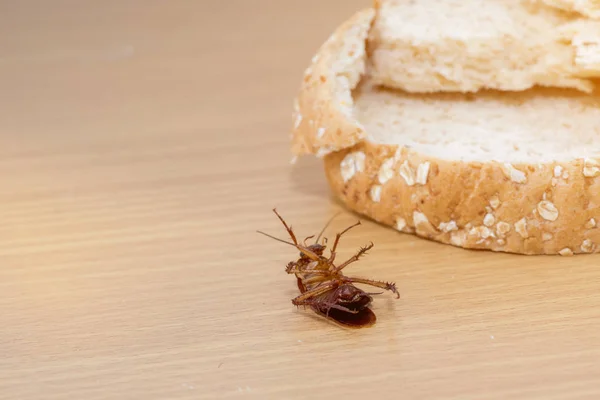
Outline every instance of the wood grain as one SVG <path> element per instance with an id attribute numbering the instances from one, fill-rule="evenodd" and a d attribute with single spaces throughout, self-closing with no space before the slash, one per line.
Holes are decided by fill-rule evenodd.
<path id="1" fill-rule="evenodd" d="M 289 300 L 297 294 L 293 279 L 282 270 L 297 252 L 254 233 L 257 228 L 283 237 L 284 232 L 270 210 L 276 205 L 302 237 L 316 232 L 329 217 L 342 208 L 331 197 L 319 162 L 309 158 L 292 167 L 289 163 L 288 140 L 292 100 L 309 59 L 335 26 L 369 2 L 356 0 L 259 1 L 109 0 L 84 2 L 27 0 L 0 3 L 0 292 L 0 399 L 211 399 L 222 398 L 289 399 L 371 398 L 386 399 L 591 399 L 600 396 L 597 369 L 600 359 L 600 271 L 597 257 L 525 257 L 462 250 L 403 235 L 367 221 L 342 240 L 340 259 L 371 240 L 376 244 L 370 255 L 350 269 L 353 274 L 398 282 L 401 300 L 382 294 L 373 305 L 379 321 L 372 329 L 348 332 L 293 307 Z M 345 210 L 332 226 L 330 235 L 358 218 Z"/>

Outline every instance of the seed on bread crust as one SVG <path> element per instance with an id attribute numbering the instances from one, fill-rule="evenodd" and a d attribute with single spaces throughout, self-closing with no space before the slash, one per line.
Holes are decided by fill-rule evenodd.
<path id="1" fill-rule="evenodd" d="M 581 247 L 581 251 L 587 253 L 589 253 L 593 252 L 594 248 L 594 244 L 593 243 L 590 239 L 586 239 L 582 242 Z"/>
<path id="2" fill-rule="evenodd" d="M 586 177 L 595 177 L 599 175 L 600 173 L 600 165 L 596 160 L 588 158 L 586 158 L 585 160 L 584 158 L 583 175 Z"/>
<path id="3" fill-rule="evenodd" d="M 495 195 L 490 198 L 490 205 L 494 210 L 498 208 L 500 204 L 500 201 L 497 195 Z"/>
<path id="4" fill-rule="evenodd" d="M 374 202 L 379 203 L 381 199 L 381 197 L 382 187 L 379 185 L 375 185 L 371 187 L 370 194 L 371 198 Z"/>
<path id="5" fill-rule="evenodd" d="M 486 239 L 492 235 L 492 232 L 488 227 L 484 226 L 480 226 L 478 227 L 474 227 L 469 231 L 469 235 L 474 236 L 475 236 L 480 239 Z"/>
<path id="6" fill-rule="evenodd" d="M 457 230 L 459 231 L 454 231 L 451 233 L 450 242 L 453 245 L 460 247 L 464 246 L 466 239 L 467 234 L 466 234 L 465 230 Z"/>
<path id="7" fill-rule="evenodd" d="M 414 172 L 411 168 L 408 163 L 408 161 L 404 161 L 400 167 L 399 172 L 400 176 L 402 176 L 408 186 L 413 186 L 415 183 L 415 179 Z"/>
<path id="8" fill-rule="evenodd" d="M 493 214 L 489 213 L 487 213 L 484 218 L 483 223 L 486 227 L 491 227 L 493 226 L 495 222 L 495 218 Z"/>
<path id="9" fill-rule="evenodd" d="M 505 163 L 504 166 L 503 170 L 506 176 L 510 178 L 512 182 L 519 183 L 525 183 L 527 180 L 526 174 L 523 171 L 516 169 L 513 165 L 509 163 Z"/>
<path id="10" fill-rule="evenodd" d="M 522 238 L 526 238 L 530 235 L 528 235 L 527 226 L 527 222 L 525 218 L 521 219 L 515 223 L 515 230 Z"/>
<path id="11" fill-rule="evenodd" d="M 559 178 L 561 175 L 563 171 L 563 170 L 562 166 L 558 165 L 554 167 L 554 177 Z"/>
<path id="12" fill-rule="evenodd" d="M 439 224 L 438 229 L 443 232 L 447 232 L 446 233 L 458 230 L 458 228 L 456 222 L 453 220 L 452 220 L 448 222 L 443 222 Z"/>
<path id="13" fill-rule="evenodd" d="M 428 162 L 424 162 L 426 163 L 421 163 L 417 168 L 417 172 L 415 182 L 418 184 L 422 185 L 426 185 L 428 177 L 430 167 L 430 163 Z"/>
<path id="14" fill-rule="evenodd" d="M 404 218 L 400 217 L 399 216 L 396 220 L 395 226 L 398 231 L 409 233 L 413 233 L 414 231 L 412 228 L 408 226 L 407 222 Z"/>
<path id="15" fill-rule="evenodd" d="M 562 256 L 572 256 L 574 254 L 572 250 L 569 248 L 564 248 L 560 250 L 559 253 Z"/>
<path id="16" fill-rule="evenodd" d="M 499 221 L 496 226 L 496 231 L 498 236 L 502 238 L 505 237 L 508 232 L 510 232 L 511 228 L 510 224 L 507 223 L 502 221 Z"/>
<path id="17" fill-rule="evenodd" d="M 555 205 L 551 202 L 547 200 L 544 200 L 537 204 L 537 210 L 542 218 L 549 221 L 554 221 L 558 218 L 559 214 L 558 210 Z"/>
<path id="18" fill-rule="evenodd" d="M 393 168 L 394 162 L 394 158 L 389 158 L 383 162 L 379 170 L 378 175 L 378 179 L 381 184 L 384 184 L 392 178 L 394 173 Z"/>
<path id="19" fill-rule="evenodd" d="M 417 232 L 421 232 L 427 234 L 432 234 L 436 233 L 436 229 L 433 226 L 428 219 L 426 215 L 418 211 L 413 211 L 413 221 L 415 228 Z"/>
<path id="20" fill-rule="evenodd" d="M 364 170 L 365 160 L 365 153 L 358 151 L 357 152 L 349 153 L 342 161 L 340 166 L 340 170 L 343 180 L 345 183 L 352 179 L 357 172 L 361 172 Z"/>

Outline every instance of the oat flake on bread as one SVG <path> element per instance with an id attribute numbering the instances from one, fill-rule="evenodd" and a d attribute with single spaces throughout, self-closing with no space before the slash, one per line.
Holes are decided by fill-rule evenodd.
<path id="1" fill-rule="evenodd" d="M 307 69 L 293 110 L 292 151 L 296 156 L 313 155 L 323 159 L 328 182 L 337 196 L 352 210 L 403 232 L 464 248 L 492 250 L 522 254 L 553 254 L 568 255 L 600 252 L 600 230 L 595 222 L 600 218 L 600 92 L 596 87 L 600 77 L 600 7 L 596 0 L 486 0 L 484 8 L 479 0 L 383 0 L 357 13 L 340 26 L 320 48 Z"/>

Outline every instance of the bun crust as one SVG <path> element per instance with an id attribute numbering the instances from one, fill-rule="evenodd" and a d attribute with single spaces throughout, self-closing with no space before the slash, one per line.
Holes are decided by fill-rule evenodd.
<path id="1" fill-rule="evenodd" d="M 509 166 L 496 162 L 470 162 L 450 161 L 432 158 L 401 146 L 379 145 L 365 141 L 351 148 L 325 156 L 325 172 L 331 188 L 349 209 L 403 232 L 463 248 L 489 250 L 521 254 L 556 254 L 567 255 L 597 252 L 600 235 L 596 222 L 599 216 L 600 180 L 584 177 L 584 160 L 577 160 L 567 163 L 553 163 L 534 166 L 517 164 Z M 569 176 L 568 180 L 556 185 L 555 172 L 559 170 L 562 176 Z M 513 171 L 522 171 L 524 176 Z"/>
<path id="2" fill-rule="evenodd" d="M 357 13 L 338 28 L 322 46 L 312 60 L 310 65 L 305 71 L 301 90 L 294 104 L 292 136 L 292 150 L 296 155 L 315 154 L 320 157 L 351 146 L 366 138 L 366 133 L 362 126 L 352 115 L 353 101 L 351 92 L 358 84 L 366 69 L 366 53 L 365 42 L 375 15 L 375 9 L 367 9 Z"/>

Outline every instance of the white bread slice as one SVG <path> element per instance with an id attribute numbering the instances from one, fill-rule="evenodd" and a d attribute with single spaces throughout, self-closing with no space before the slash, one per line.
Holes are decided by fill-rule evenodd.
<path id="1" fill-rule="evenodd" d="M 493 160 L 508 163 L 533 164 L 570 161 L 578 157 L 600 157 L 600 97 L 583 95 L 578 92 L 561 89 L 543 88 L 532 89 L 522 92 L 509 92 L 487 91 L 475 95 L 458 93 L 418 94 L 381 89 L 364 84 L 355 94 L 355 115 L 368 133 L 367 140 L 374 144 L 391 145 L 401 145 L 435 158 L 468 162 L 488 162 Z"/>
<path id="2" fill-rule="evenodd" d="M 450 91 L 473 92 L 481 89 L 524 90 L 537 85 L 557 87 L 570 87 L 589 92 L 593 89 L 592 83 L 582 78 L 600 75 L 600 36 L 585 35 L 586 31 L 600 32 L 600 21 L 591 21 L 580 15 L 567 12 L 530 0 L 387 0 L 378 5 L 378 15 L 369 36 L 370 58 L 372 65 L 371 77 L 375 83 L 412 92 L 427 92 Z"/>
<path id="3" fill-rule="evenodd" d="M 292 148 L 295 155 L 313 154 L 324 158 L 326 176 L 333 191 L 350 209 L 381 223 L 419 236 L 465 248 L 480 249 L 526 254 L 563 254 L 600 252 L 600 230 L 595 226 L 600 217 L 600 153 L 592 146 L 600 140 L 600 95 L 579 90 L 537 87 L 522 92 L 480 91 L 473 93 L 448 93 L 441 87 L 438 93 L 415 94 L 393 88 L 376 87 L 366 46 L 377 17 L 374 9 L 366 9 L 356 14 L 340 27 L 320 49 L 307 71 L 295 105 Z"/>

